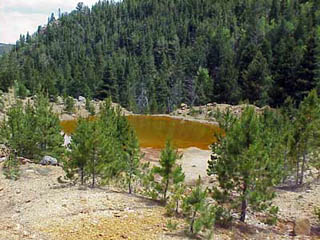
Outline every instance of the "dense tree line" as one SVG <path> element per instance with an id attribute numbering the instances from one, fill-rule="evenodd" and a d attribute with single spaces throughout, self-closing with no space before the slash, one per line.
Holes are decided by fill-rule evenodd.
<path id="1" fill-rule="evenodd" d="M 0 56 L 2 56 L 4 54 L 9 52 L 13 47 L 13 45 L 0 43 Z"/>
<path id="2" fill-rule="evenodd" d="M 79 2 L 74 12 L 49 17 L 47 24 L 32 35 L 21 35 L 14 50 L 0 60 L 0 77 L 1 89 L 5 90 L 16 82 L 29 90 L 31 95 L 40 89 L 45 89 L 52 95 L 62 94 L 76 96 L 81 95 L 98 98 L 111 96 L 114 101 L 136 112 L 168 112 L 182 102 L 189 104 L 202 104 L 213 101 L 231 103 L 247 100 L 260 106 L 267 104 L 274 106 L 281 105 L 289 96 L 299 102 L 313 87 L 319 90 L 320 70 L 320 9 L 316 0 L 227 0 L 125 0 L 118 2 L 100 1 L 90 9 Z"/>

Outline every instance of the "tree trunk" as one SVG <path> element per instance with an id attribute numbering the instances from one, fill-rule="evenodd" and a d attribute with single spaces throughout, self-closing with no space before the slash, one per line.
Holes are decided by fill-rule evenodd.
<path id="1" fill-rule="evenodd" d="M 242 202 L 241 209 L 240 221 L 245 222 L 247 208 L 247 204 L 246 193 L 247 188 L 246 184 L 244 184 L 243 193 L 243 198 Z"/>
<path id="2" fill-rule="evenodd" d="M 179 212 L 179 200 L 177 200 L 176 203 L 176 214 L 180 213 Z"/>
<path id="3" fill-rule="evenodd" d="M 83 166 L 80 170 L 81 178 L 81 185 L 84 185 L 84 170 Z"/>
<path id="4" fill-rule="evenodd" d="M 193 214 L 190 225 L 190 231 L 193 235 L 194 232 L 194 230 L 193 226 L 195 221 L 196 211 L 194 211 Z"/>
<path id="5" fill-rule="evenodd" d="M 92 180 L 92 188 L 96 187 L 95 186 L 95 170 L 93 166 Z"/>
<path id="6" fill-rule="evenodd" d="M 164 192 L 164 200 L 166 203 L 167 198 L 166 200 L 167 196 L 167 192 L 169 184 L 169 177 L 166 182 L 166 184 Z"/>
<path id="7" fill-rule="evenodd" d="M 299 168 L 299 156 L 297 157 L 296 172 L 296 185 L 298 185 L 299 181 L 299 171 L 300 173 Z"/>
<path id="8" fill-rule="evenodd" d="M 301 170 L 300 179 L 299 184 L 301 185 L 303 184 L 304 176 L 305 167 L 306 159 L 306 152 L 304 152 L 303 155 L 303 160 Z"/>
<path id="9" fill-rule="evenodd" d="M 288 164 L 287 161 L 287 151 L 285 151 L 284 154 L 284 173 L 285 173 L 282 180 L 282 183 L 286 183 L 285 182 L 287 178 L 287 175 L 286 177 L 288 167 L 287 164 Z"/>
<path id="10" fill-rule="evenodd" d="M 131 181 L 131 173 L 129 176 L 128 186 L 129 188 L 129 194 L 133 193 L 132 192 Z"/>
<path id="11" fill-rule="evenodd" d="M 94 157 L 93 162 L 92 177 L 92 188 L 96 187 L 95 186 L 95 174 L 96 176 L 95 170 L 96 156 L 96 152 L 94 149 Z"/>

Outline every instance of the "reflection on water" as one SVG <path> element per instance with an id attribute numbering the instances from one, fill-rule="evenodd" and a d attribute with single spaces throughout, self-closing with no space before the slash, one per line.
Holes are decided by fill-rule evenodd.
<path id="1" fill-rule="evenodd" d="M 209 145 L 215 141 L 213 133 L 221 130 L 216 125 L 178 119 L 162 116 L 131 115 L 133 116 L 128 116 L 128 120 L 135 130 L 139 139 L 140 145 L 142 147 L 163 148 L 167 138 L 170 138 L 173 142 L 175 147 L 180 148 L 197 147 L 201 149 L 208 149 Z M 62 121 L 61 125 L 64 131 L 69 134 L 76 128 L 76 120 L 71 121 Z"/>

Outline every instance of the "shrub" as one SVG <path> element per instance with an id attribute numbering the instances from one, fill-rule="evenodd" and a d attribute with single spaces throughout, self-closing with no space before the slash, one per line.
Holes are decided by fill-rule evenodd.
<path id="1" fill-rule="evenodd" d="M 73 98 L 71 97 L 67 97 L 65 100 L 65 106 L 64 110 L 69 113 L 73 113 L 75 109 L 74 108 L 75 102 Z"/>
<path id="2" fill-rule="evenodd" d="M 90 99 L 88 98 L 87 97 L 85 107 L 88 112 L 89 112 L 91 116 L 94 116 L 95 114 L 95 108 Z"/>
<path id="3" fill-rule="evenodd" d="M 215 221 L 216 208 L 214 206 L 210 206 L 207 202 L 207 190 L 202 190 L 201 185 L 201 181 L 200 176 L 196 186 L 189 195 L 184 198 L 183 203 L 183 207 L 182 205 L 184 215 L 186 216 L 186 220 L 189 226 L 188 231 L 190 234 L 195 235 L 204 230 L 210 230 L 209 233 L 210 237 L 212 234 L 212 229 L 214 225 Z"/>
<path id="4" fill-rule="evenodd" d="M 9 179 L 16 180 L 20 177 L 20 164 L 16 157 L 12 154 L 10 154 L 8 159 L 5 162 L 3 167 L 4 171 L 4 175 Z"/>
<path id="5" fill-rule="evenodd" d="M 178 223 L 173 221 L 172 221 L 170 218 L 167 222 L 166 226 L 169 231 L 173 231 L 177 229 L 178 225 Z"/>
<path id="6" fill-rule="evenodd" d="M 219 205 L 216 209 L 215 216 L 215 220 L 218 225 L 224 228 L 227 228 L 231 226 L 232 220 L 233 219 L 231 213 L 226 209 L 220 206 Z"/>

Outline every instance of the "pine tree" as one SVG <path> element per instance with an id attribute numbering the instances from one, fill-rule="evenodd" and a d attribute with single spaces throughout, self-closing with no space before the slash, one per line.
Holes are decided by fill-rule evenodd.
<path id="1" fill-rule="evenodd" d="M 314 72 L 315 82 L 318 93 L 319 95 L 320 91 L 320 22 L 319 25 L 316 29 L 315 38 L 315 50 L 314 48 L 315 56 L 315 65 Z"/>
<path id="2" fill-rule="evenodd" d="M 78 169 L 80 174 L 80 179 L 81 185 L 84 185 L 87 172 L 85 168 L 87 166 L 88 158 L 87 156 L 89 151 L 90 146 L 86 142 L 90 136 L 89 125 L 88 120 L 80 118 L 77 123 L 77 127 L 72 135 L 70 146 L 69 158 L 63 165 L 68 177 L 73 178 Z"/>
<path id="3" fill-rule="evenodd" d="M 215 161 L 209 161 L 208 175 L 216 174 L 219 182 L 219 187 L 214 187 L 214 195 L 218 201 L 225 202 L 230 202 L 233 207 L 241 209 L 240 220 L 244 222 L 246 217 L 248 207 L 250 206 L 256 210 L 266 210 L 270 205 L 270 200 L 274 197 L 274 193 L 270 187 L 280 181 L 282 174 L 281 172 L 282 168 L 281 160 L 278 155 L 278 147 L 271 145 L 273 139 L 272 134 L 268 134 L 267 130 L 263 131 L 264 127 L 261 123 L 261 119 L 257 116 L 252 108 L 246 108 L 239 119 L 230 127 L 225 137 L 219 142 L 214 150 L 213 154 L 217 154 Z M 234 190 L 239 194 L 236 197 L 231 194 Z"/>
<path id="4" fill-rule="evenodd" d="M 192 235 L 196 235 L 202 230 L 209 229 L 210 231 L 209 236 L 213 235 L 212 234 L 211 229 L 213 228 L 215 221 L 215 207 L 209 205 L 207 201 L 207 194 L 208 196 L 207 190 L 203 190 L 201 186 L 201 178 L 199 177 L 195 188 L 193 188 L 190 194 L 186 196 L 183 200 L 183 212 L 186 216 L 186 219 L 189 225 L 189 231 Z"/>
<path id="5" fill-rule="evenodd" d="M 64 139 L 61 133 L 61 129 L 60 122 L 58 115 L 53 112 L 53 109 L 49 102 L 48 98 L 41 94 L 38 94 L 34 104 L 34 122 L 29 124 L 31 129 L 33 124 L 34 137 L 36 138 L 36 142 L 39 150 L 38 157 L 42 157 L 45 155 L 50 155 L 56 157 L 60 157 L 64 152 L 63 143 Z"/>
<path id="6" fill-rule="evenodd" d="M 10 153 L 7 160 L 5 162 L 3 166 L 3 174 L 4 174 L 6 178 L 14 180 L 18 180 L 20 176 L 20 163 L 18 159 L 17 158 L 16 154 Z"/>
<path id="7" fill-rule="evenodd" d="M 4 142 L 12 149 L 17 152 L 18 156 L 22 156 L 30 158 L 32 157 L 36 151 L 36 145 L 34 139 L 34 129 L 30 126 L 33 122 L 33 115 L 34 111 L 31 105 L 27 104 L 25 112 L 23 108 L 22 102 L 17 101 L 17 103 L 10 107 L 7 113 L 7 118 L 3 122 L 3 129 L 2 127 Z"/>
<path id="8" fill-rule="evenodd" d="M 318 137 L 319 139 L 319 132 L 317 127 L 319 123 L 320 117 L 319 101 L 318 96 L 315 89 L 309 93 L 309 94 L 300 104 L 297 113 L 296 118 L 294 122 L 295 129 L 294 130 L 294 147 L 291 149 L 296 157 L 296 173 L 297 184 L 303 184 L 304 177 L 304 173 L 307 168 L 308 163 L 307 158 L 308 154 L 312 152 L 319 144 Z"/>
<path id="9" fill-rule="evenodd" d="M 161 151 L 160 160 L 159 162 L 160 166 L 155 166 L 152 170 L 155 174 L 159 174 L 161 178 L 161 182 L 156 184 L 156 189 L 158 192 L 163 194 L 162 200 L 165 202 L 167 201 L 167 196 L 169 188 L 172 183 L 176 184 L 180 182 L 184 181 L 184 174 L 182 170 L 181 166 L 177 165 L 177 160 L 181 159 L 182 156 L 173 148 L 172 143 L 168 140 L 166 143 L 165 148 Z"/>
<path id="10" fill-rule="evenodd" d="M 17 81 L 23 92 L 35 94 L 40 86 L 52 95 L 69 95 L 76 97 L 81 95 L 102 98 L 112 96 L 114 102 L 118 102 L 123 106 L 138 112 L 156 112 L 155 101 L 158 105 L 157 112 L 170 112 L 176 106 L 184 102 L 190 105 L 215 101 L 236 104 L 240 101 L 253 98 L 250 88 L 258 89 L 261 85 L 254 87 L 257 81 L 253 76 L 271 76 L 274 82 L 271 99 L 273 106 L 280 106 L 289 95 L 300 103 L 317 82 L 318 89 L 318 68 L 314 69 L 316 55 L 318 42 L 319 15 L 318 2 L 311 0 L 226 1 L 164 0 L 154 2 L 129 0 L 118 2 L 97 2 L 91 9 L 79 3 L 71 14 L 61 14 L 56 21 L 53 15 L 49 18 L 49 23 L 45 28 L 40 27 L 35 34 L 21 35 L 12 51 L 0 58 L 0 87 L 5 91 Z M 197 80 L 199 67 L 209 70 L 210 84 L 206 86 Z M 259 50 L 263 55 L 261 64 L 254 60 Z M 244 76 L 248 73 L 247 82 L 243 85 Z"/>
<path id="11" fill-rule="evenodd" d="M 69 177 L 73 177 L 76 170 L 80 171 L 81 184 L 84 184 L 86 177 L 91 177 L 91 187 L 96 187 L 97 177 L 106 178 L 106 172 L 110 171 L 110 162 L 113 162 L 115 157 L 113 149 L 116 145 L 115 140 L 110 133 L 111 129 L 105 128 L 105 124 L 98 120 L 80 119 L 77 128 L 73 134 L 70 146 L 69 159 L 65 165 L 65 170 Z"/>
<path id="12" fill-rule="evenodd" d="M 45 155 L 51 155 L 55 157 L 60 157 L 63 153 L 63 137 L 61 134 L 60 122 L 58 116 L 54 114 L 52 108 L 49 103 L 49 100 L 40 93 L 37 97 L 33 106 L 29 101 L 25 106 L 20 102 L 18 101 L 16 105 L 12 106 L 8 111 L 7 115 L 8 117 L 3 124 L 4 125 L 3 134 L 5 141 L 11 148 L 17 152 L 18 156 L 21 156 L 38 160 Z"/>
<path id="13" fill-rule="evenodd" d="M 244 90 L 247 94 L 249 101 L 259 106 L 263 106 L 269 104 L 269 92 L 271 88 L 272 84 L 272 78 L 270 75 L 266 59 L 265 59 L 259 50 L 256 55 L 252 61 L 249 65 L 247 70 L 243 72 L 243 80 Z"/>
<path id="14" fill-rule="evenodd" d="M 213 98 L 213 83 L 209 75 L 209 74 L 208 70 L 200 67 L 197 74 L 196 81 L 196 92 L 198 99 L 197 104 L 199 104 L 201 105 L 206 103 L 211 99 Z"/>
<path id="15" fill-rule="evenodd" d="M 126 182 L 127 180 L 129 194 L 131 194 L 133 190 L 133 186 L 134 179 L 140 175 L 140 170 L 141 164 L 140 159 L 144 156 L 140 153 L 140 149 L 139 145 L 138 140 L 133 130 L 130 130 L 129 134 L 129 138 L 127 143 L 125 147 L 126 162 L 124 171 L 126 175 Z"/>

